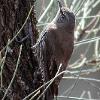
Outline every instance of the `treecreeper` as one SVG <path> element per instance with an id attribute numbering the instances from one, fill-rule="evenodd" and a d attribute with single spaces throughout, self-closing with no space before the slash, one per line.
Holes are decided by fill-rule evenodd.
<path id="1" fill-rule="evenodd" d="M 75 20 L 75 16 L 71 10 L 63 3 L 64 2 L 58 1 L 59 5 L 59 9 L 55 17 L 52 22 L 47 25 L 40 34 L 40 35 L 36 43 L 32 48 L 37 59 L 39 64 L 39 69 L 40 69 L 43 80 L 43 83 L 45 83 L 51 79 L 55 76 L 59 68 L 59 65 L 62 64 L 61 68 L 60 69 L 59 73 L 65 70 L 68 65 L 68 63 L 72 54 L 74 47 L 74 36 Z M 58 87 L 61 80 L 63 76 L 63 74 L 61 75 L 55 79 L 55 80 L 47 90 L 45 93 L 44 99 L 42 100 L 53 100 L 55 94 L 56 97 L 58 94 Z"/>

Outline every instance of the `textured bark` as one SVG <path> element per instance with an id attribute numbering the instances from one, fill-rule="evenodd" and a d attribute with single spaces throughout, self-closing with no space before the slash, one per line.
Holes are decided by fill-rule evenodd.
<path id="1" fill-rule="evenodd" d="M 34 7 L 32 11 L 32 12 L 26 24 L 21 32 L 17 37 L 9 46 L 9 52 L 7 52 L 6 62 L 5 63 L 3 71 L 3 87 L 0 88 L 0 98 L 1 100 L 3 96 L 5 92 L 5 91 L 9 84 L 11 80 L 13 73 L 15 69 L 16 64 L 18 57 L 20 44 L 24 45 L 23 46 L 20 62 L 16 76 L 12 85 L 7 95 L 5 100 L 20 100 L 36 89 L 36 88 L 40 86 L 40 81 L 42 80 L 38 78 L 41 78 L 37 76 L 40 76 L 34 73 L 37 73 L 38 65 L 38 64 L 33 54 L 31 49 L 31 45 L 32 45 L 36 42 L 37 34 L 38 33 L 36 27 L 36 20 L 34 11 Z M 0 0 L 0 51 L 2 50 L 4 46 L 6 46 L 8 39 L 12 39 L 15 35 L 18 30 L 20 29 L 24 22 L 32 5 L 34 4 L 34 0 Z M 26 39 L 23 41 L 20 40 L 29 34 L 31 34 L 31 38 L 30 36 Z M 3 51 L 2 52 L 2 58 L 4 55 L 5 50 Z"/>

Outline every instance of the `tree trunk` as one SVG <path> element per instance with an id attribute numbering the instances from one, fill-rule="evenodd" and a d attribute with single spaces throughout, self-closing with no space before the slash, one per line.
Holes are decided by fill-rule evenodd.
<path id="1" fill-rule="evenodd" d="M 19 67 L 18 68 L 17 73 L 13 82 L 4 100 L 22 100 L 22 99 L 41 85 L 40 83 L 41 81 L 41 77 L 38 77 L 36 73 L 37 73 L 38 65 L 38 64 L 32 52 L 31 47 L 36 41 L 37 36 L 38 32 L 37 33 L 36 25 L 37 21 L 36 20 L 34 10 L 34 6 L 31 13 L 27 21 L 27 22 L 22 30 L 17 36 L 10 44 L 7 49 L 3 47 L 5 47 L 7 45 L 8 39 L 12 39 L 20 29 L 25 21 L 28 14 L 32 5 L 34 5 L 35 0 L 0 0 L 0 52 L 2 56 L 2 58 L 5 54 L 6 49 L 7 51 L 6 59 L 2 70 L 2 79 L 0 78 L 1 81 L 0 82 L 2 83 L 0 89 L 0 100 L 2 99 L 9 84 L 11 80 L 12 79 L 19 53 L 19 48 L 22 43 L 22 50 Z M 1 66 L 2 59 L 4 58 L 0 59 L 0 66 Z M 26 37 L 28 38 L 23 38 Z"/>

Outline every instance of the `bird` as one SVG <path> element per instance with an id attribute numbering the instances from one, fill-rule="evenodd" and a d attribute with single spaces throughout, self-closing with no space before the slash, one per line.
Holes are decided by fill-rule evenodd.
<path id="1" fill-rule="evenodd" d="M 48 81 L 54 77 L 55 77 L 56 74 L 59 68 L 59 65 L 62 64 L 61 68 L 60 69 L 59 73 L 63 71 L 65 71 L 72 54 L 74 47 L 74 38 L 75 20 L 75 16 L 73 12 L 62 2 L 58 0 L 59 9 L 55 17 L 43 30 L 40 34 L 38 39 L 35 45 L 32 47 L 34 55 L 35 55 L 38 61 L 39 65 L 39 69 L 41 70 L 43 81 L 44 83 Z M 59 76 L 54 80 L 54 81 L 47 91 L 47 97 L 45 96 L 46 99 L 43 100 L 53 100 L 55 94 L 56 97 L 58 94 L 58 87 L 61 80 L 63 76 L 63 74 Z"/>

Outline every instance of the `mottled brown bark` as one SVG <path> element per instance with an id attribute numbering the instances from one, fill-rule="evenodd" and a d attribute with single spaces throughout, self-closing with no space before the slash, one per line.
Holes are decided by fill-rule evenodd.
<path id="1" fill-rule="evenodd" d="M 13 73 L 14 72 L 17 60 L 18 57 L 20 44 L 24 45 L 23 46 L 20 62 L 17 73 L 11 88 L 10 89 L 8 94 L 7 95 L 5 100 L 20 100 L 36 89 L 38 86 L 39 88 L 39 83 L 34 82 L 34 80 L 39 79 L 33 74 L 37 72 L 37 69 L 38 65 L 36 59 L 35 59 L 31 49 L 31 45 L 33 45 L 36 41 L 37 36 L 36 21 L 34 10 L 34 7 L 29 18 L 26 24 L 21 32 L 17 37 L 9 46 L 9 51 L 8 49 L 6 60 L 3 71 L 3 87 L 0 88 L 0 100 L 1 100 L 3 96 L 5 91 L 9 84 L 11 80 Z M 25 20 L 32 5 L 34 5 L 34 0 L 0 0 L 0 51 L 2 50 L 4 46 L 6 46 L 8 39 L 12 39 L 15 35 L 16 33 L 21 27 Z M 23 41 L 20 40 L 29 34 L 32 34 L 28 36 L 28 38 Z M 4 55 L 5 50 L 1 52 L 3 57 Z"/>

